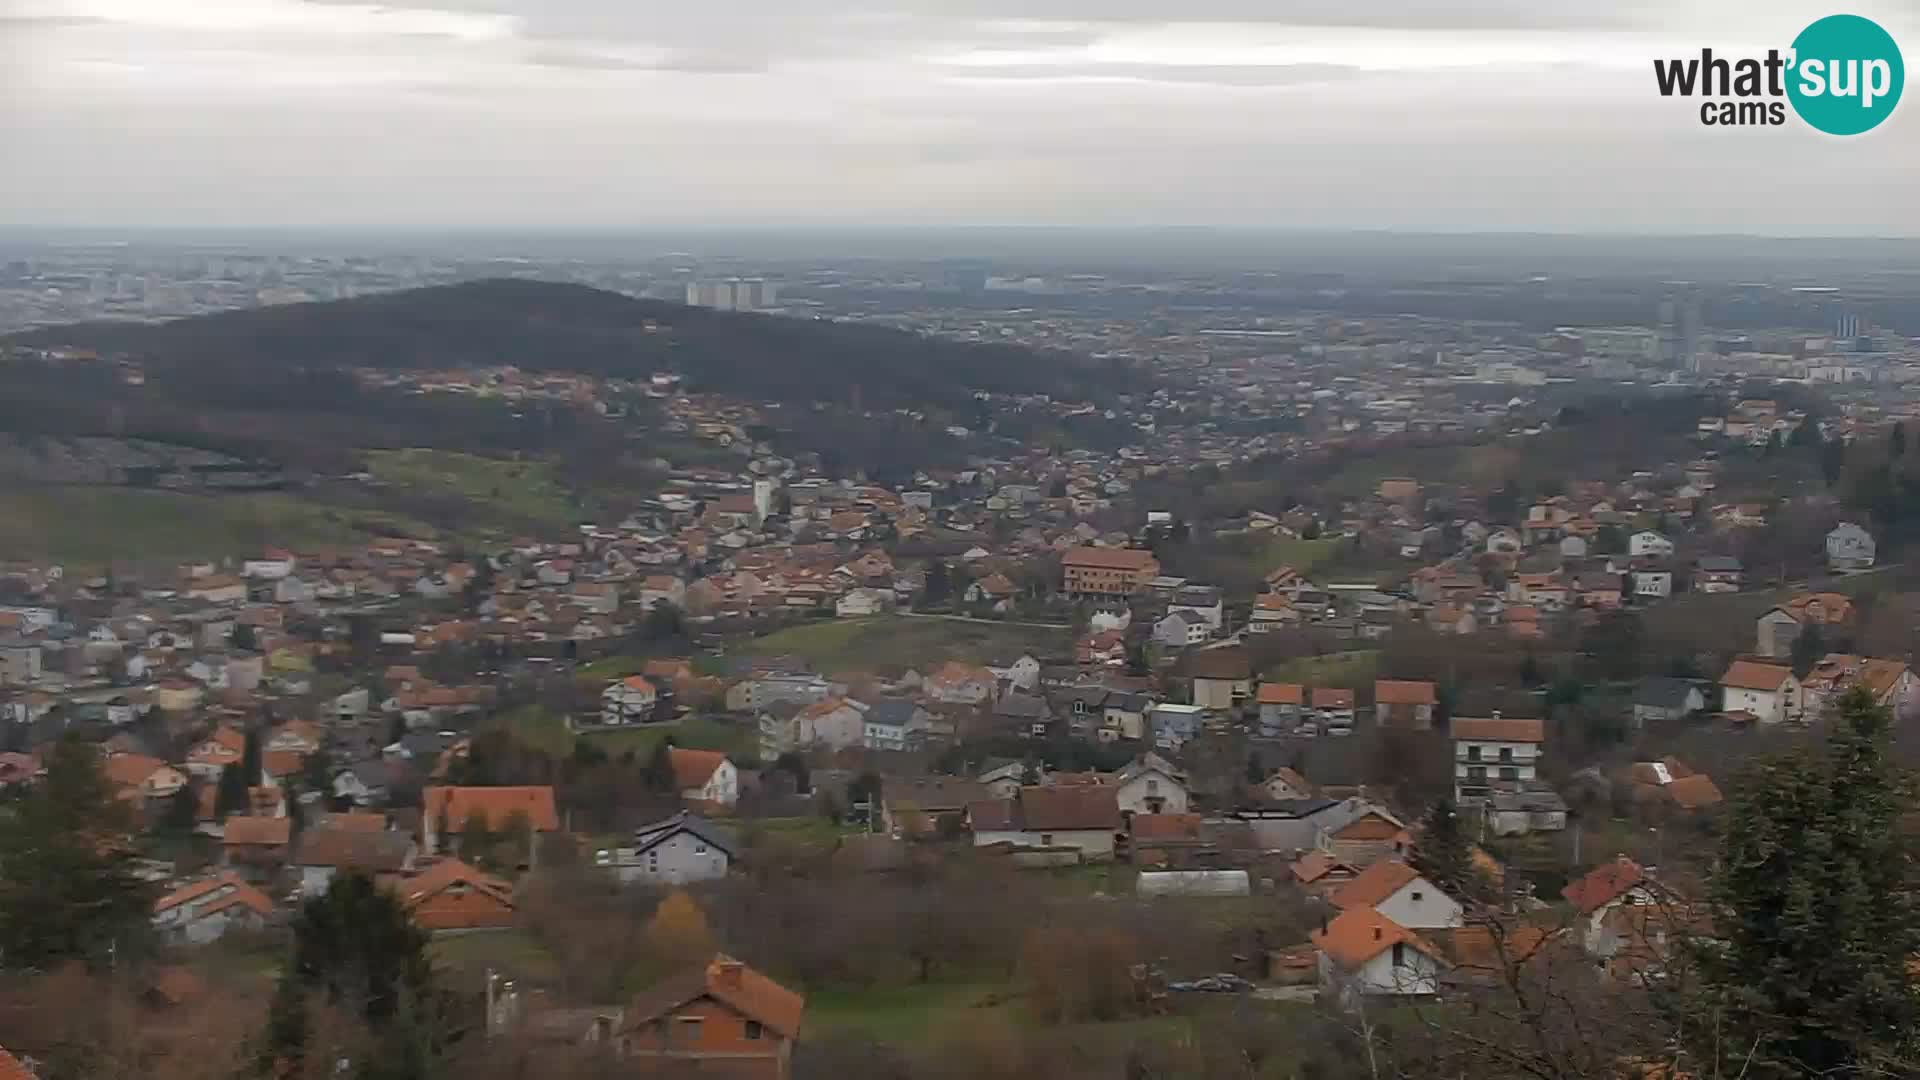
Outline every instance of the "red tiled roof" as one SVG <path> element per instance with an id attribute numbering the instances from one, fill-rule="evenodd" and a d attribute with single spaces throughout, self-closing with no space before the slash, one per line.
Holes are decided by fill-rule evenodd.
<path id="1" fill-rule="evenodd" d="M 1192 813 L 1179 814 L 1135 814 L 1131 820 L 1131 835 L 1136 842 L 1166 841 L 1189 841 L 1198 840 L 1200 836 L 1201 815 Z"/>
<path id="2" fill-rule="evenodd" d="M 484 814 L 490 828 L 500 829 L 515 811 L 525 812 L 536 831 L 555 831 L 560 827 L 551 786 L 510 786 L 490 787 L 468 786 L 438 786 L 426 788 L 423 793 L 423 812 L 429 820 L 437 821 L 444 817 L 451 831 L 460 832 L 469 817 L 476 813 Z"/>
<path id="3" fill-rule="evenodd" d="M 1139 572 L 1158 565 L 1156 558 L 1151 551 L 1137 549 L 1107 548 L 1084 546 L 1070 549 L 1062 557 L 1063 566 L 1121 570 Z"/>
<path id="4" fill-rule="evenodd" d="M 1372 907 L 1383 902 L 1407 884 L 1419 878 L 1419 873 L 1407 864 L 1397 859 L 1382 859 L 1369 866 L 1356 877 L 1344 885 L 1330 897 L 1332 903 L 1343 910 L 1361 906 Z"/>
<path id="5" fill-rule="evenodd" d="M 1437 701 L 1435 684 L 1427 681 L 1407 680 L 1376 680 L 1374 687 L 1375 704 L 1404 705 L 1433 705 Z"/>
<path id="6" fill-rule="evenodd" d="M 1544 722 L 1536 718 L 1489 717 L 1485 718 L 1455 717 L 1450 722 L 1451 735 L 1456 740 L 1466 740 L 1529 743 L 1544 743 Z"/>
<path id="7" fill-rule="evenodd" d="M 1777 691 L 1792 675 L 1791 669 L 1785 666 L 1745 660 L 1735 660 L 1720 680 L 1722 686 L 1761 691 Z"/>
<path id="8" fill-rule="evenodd" d="M 1345 911 L 1321 930 L 1310 933 L 1312 943 L 1345 970 L 1354 971 L 1365 965 L 1369 960 L 1397 944 L 1405 944 L 1444 964 L 1444 958 L 1427 942 L 1418 935 L 1367 906 L 1358 906 Z"/>
<path id="9" fill-rule="evenodd" d="M 669 749 L 669 759 L 672 768 L 676 791 L 688 791 L 704 787 L 715 773 L 726 761 L 726 756 L 723 752 L 686 749 L 674 747 Z"/>
<path id="10" fill-rule="evenodd" d="M 1582 914 L 1589 914 L 1605 906 L 1643 882 L 1645 878 L 1642 867 L 1622 855 L 1611 862 L 1600 865 L 1581 878 L 1568 884 L 1562 891 L 1562 896 Z"/>
<path id="11" fill-rule="evenodd" d="M 636 1029 L 700 997 L 710 997 L 787 1039 L 797 1038 L 805 1006 L 804 996 L 789 990 L 751 968 L 723 954 L 718 954 L 702 969 L 671 978 L 638 995 L 623 1013 L 622 1030 Z"/>
<path id="12" fill-rule="evenodd" d="M 1257 704 L 1284 704 L 1299 705 L 1303 703 L 1304 695 L 1304 686 L 1296 683 L 1262 683 L 1257 691 L 1256 700 Z"/>
<path id="13" fill-rule="evenodd" d="M 260 845 L 264 846 L 285 845 L 289 842 L 291 834 L 291 819 L 284 817 L 232 816 L 225 821 L 222 843 L 228 846 L 247 845 Z"/>

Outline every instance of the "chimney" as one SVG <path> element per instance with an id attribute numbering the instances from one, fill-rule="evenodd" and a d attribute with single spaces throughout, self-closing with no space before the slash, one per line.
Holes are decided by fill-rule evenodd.
<path id="1" fill-rule="evenodd" d="M 737 990 L 741 988 L 744 965 L 739 961 L 724 959 L 716 963 L 713 981 L 716 987 L 724 989 Z"/>

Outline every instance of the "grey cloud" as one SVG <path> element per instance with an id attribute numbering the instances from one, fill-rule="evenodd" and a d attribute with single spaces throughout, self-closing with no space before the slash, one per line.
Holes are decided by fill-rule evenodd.
<path id="1" fill-rule="evenodd" d="M 678 51 L 658 58 L 640 59 L 584 48 L 551 47 L 533 50 L 527 54 L 527 61 L 539 66 L 582 70 L 714 74 L 757 74 L 769 70 L 770 62 L 767 57 L 748 54 L 707 51 Z"/>
<path id="2" fill-rule="evenodd" d="M 1286 86 L 1331 82 L 1361 76 L 1361 69 L 1346 65 L 1324 64 L 1266 65 L 1196 65 L 1116 63 L 1080 65 L 1054 64 L 996 65 L 969 66 L 953 69 L 952 75 L 957 78 L 1013 81 L 1062 79 L 1103 80 L 1251 87 Z"/>

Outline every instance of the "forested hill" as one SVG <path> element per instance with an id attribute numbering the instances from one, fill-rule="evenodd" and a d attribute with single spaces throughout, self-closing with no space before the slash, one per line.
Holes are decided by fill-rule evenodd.
<path id="1" fill-rule="evenodd" d="M 634 377 L 658 371 L 679 371 L 692 389 L 773 401 L 846 403 L 856 396 L 867 408 L 960 406 L 975 390 L 1046 394 L 1069 399 L 1100 398 L 1125 389 L 1135 374 L 1109 363 L 1063 353 L 939 339 L 880 326 L 720 311 L 634 298 L 578 285 L 507 279 L 494 279 L 343 300 L 249 309 L 155 324 L 94 323 L 38 330 L 13 339 L 27 345 L 65 345 L 139 356 L 164 367 L 200 367 L 199 377 L 229 374 L 245 383 L 260 378 L 262 367 L 311 371 L 355 367 L 430 369 L 511 364 L 524 368 Z"/>

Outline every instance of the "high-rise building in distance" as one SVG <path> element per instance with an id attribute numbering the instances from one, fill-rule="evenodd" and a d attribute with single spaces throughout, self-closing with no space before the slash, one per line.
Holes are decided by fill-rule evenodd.
<path id="1" fill-rule="evenodd" d="M 777 298 L 777 285 L 762 278 L 733 278 L 700 280 L 689 282 L 686 287 L 685 297 L 687 305 L 729 310 L 754 311 L 775 307 Z"/>

